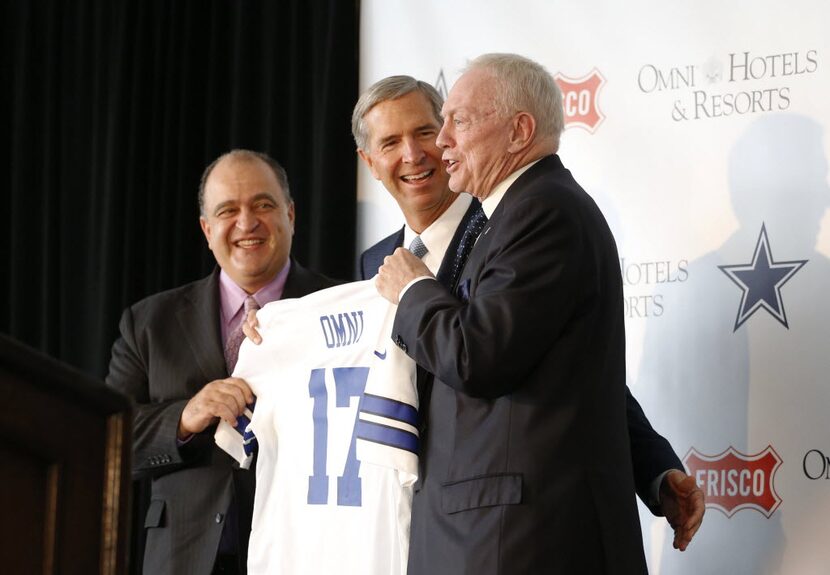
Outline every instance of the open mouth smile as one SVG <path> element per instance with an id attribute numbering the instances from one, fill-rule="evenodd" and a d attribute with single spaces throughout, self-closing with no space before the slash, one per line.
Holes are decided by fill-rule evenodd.
<path id="1" fill-rule="evenodd" d="M 435 170 L 431 169 L 417 174 L 401 176 L 401 178 L 404 182 L 411 183 L 418 183 L 423 181 L 427 179 L 432 176 Z"/>

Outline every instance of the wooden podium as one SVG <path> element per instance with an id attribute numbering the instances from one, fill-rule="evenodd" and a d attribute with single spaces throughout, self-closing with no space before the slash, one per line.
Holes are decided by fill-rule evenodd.
<path id="1" fill-rule="evenodd" d="M 105 387 L 103 383 L 0 334 L 0 543 L 0 569 L 3 573 L 27 575 L 72 574 L 120 574 L 126 572 L 128 541 L 131 435 L 130 403 L 125 397 Z"/>

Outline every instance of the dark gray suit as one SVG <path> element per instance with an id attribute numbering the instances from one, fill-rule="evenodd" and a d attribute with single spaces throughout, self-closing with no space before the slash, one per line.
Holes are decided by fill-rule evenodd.
<path id="1" fill-rule="evenodd" d="M 135 401 L 133 477 L 152 477 L 152 495 L 144 526 L 148 530 L 143 573 L 157 575 L 208 575 L 212 570 L 226 514 L 232 497 L 236 497 L 239 519 L 239 546 L 244 566 L 253 505 L 254 471 L 240 471 L 229 456 L 215 446 L 213 425 L 180 448 L 177 443 L 177 430 L 180 416 L 188 400 L 210 381 L 228 376 L 222 349 L 219 312 L 218 268 L 208 277 L 184 286 L 151 296 L 124 310 L 120 324 L 120 337 L 113 346 L 107 384 L 131 397 Z M 334 282 L 293 262 L 282 294 L 284 298 L 297 297 L 331 286 Z"/>
<path id="2" fill-rule="evenodd" d="M 425 440 L 422 487 L 414 498 L 409 575 L 510 574 L 643 574 L 646 570 L 636 505 L 626 420 L 624 315 L 619 261 L 613 237 L 596 205 L 572 178 L 557 156 L 548 156 L 524 173 L 507 191 L 474 248 L 459 281 L 460 293 L 470 294 L 468 301 L 461 301 L 438 282 L 426 280 L 413 284 L 400 301 L 393 329 L 396 343 L 436 378 L 428 408 L 429 431 Z"/>

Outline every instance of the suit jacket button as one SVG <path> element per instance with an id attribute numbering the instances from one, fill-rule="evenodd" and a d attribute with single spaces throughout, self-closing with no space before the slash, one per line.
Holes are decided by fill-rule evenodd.
<path id="1" fill-rule="evenodd" d="M 217 513 L 215 516 L 215 523 L 217 523 L 218 524 L 222 522 L 223 518 L 223 514 L 221 513 Z"/>
<path id="2" fill-rule="evenodd" d="M 407 346 L 400 335 L 396 335 L 395 342 L 395 343 L 405 354 L 407 351 Z"/>

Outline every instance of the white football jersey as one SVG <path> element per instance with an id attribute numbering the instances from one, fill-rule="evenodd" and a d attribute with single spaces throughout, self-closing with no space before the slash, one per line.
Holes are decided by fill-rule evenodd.
<path id="1" fill-rule="evenodd" d="M 406 573 L 412 492 L 417 470 L 417 402 L 414 364 L 389 339 L 395 307 L 378 295 L 372 280 L 336 286 L 298 299 L 276 301 L 257 312 L 262 344 L 243 343 L 234 376 L 246 379 L 257 398 L 248 429 L 258 440 L 257 483 L 248 559 L 249 574 L 328 574 L 393 575 Z M 224 425 L 217 433 L 217 443 L 242 461 L 245 455 L 224 446 L 229 438 L 241 443 L 243 431 Z"/>

